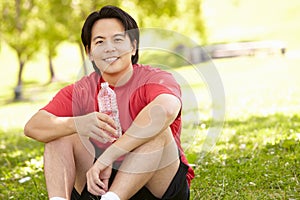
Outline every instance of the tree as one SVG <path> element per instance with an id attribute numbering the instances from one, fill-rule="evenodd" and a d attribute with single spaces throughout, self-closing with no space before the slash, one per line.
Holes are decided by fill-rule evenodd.
<path id="1" fill-rule="evenodd" d="M 31 59 L 33 55 L 39 51 L 41 46 L 46 47 L 42 50 L 47 50 L 51 79 L 55 77 L 52 60 L 56 53 L 56 48 L 59 43 L 66 40 L 78 44 L 84 65 L 85 55 L 85 50 L 81 43 L 80 33 L 84 20 L 91 11 L 98 10 L 103 6 L 108 4 L 118 6 L 126 10 L 138 20 L 140 27 L 161 27 L 180 32 L 184 34 L 188 34 L 198 32 L 205 40 L 205 28 L 201 13 L 201 6 L 202 0 L 163 0 L 159 1 L 153 0 L 130 0 L 126 1 L 116 0 L 91 1 L 81 0 L 50 0 L 46 1 L 38 0 L 13 0 L 0 3 L 1 18 L 1 36 L 17 53 L 19 64 L 18 80 L 15 89 L 15 99 L 22 99 L 22 73 L 24 69 L 24 65 Z"/>
<path id="2" fill-rule="evenodd" d="M 140 27 L 144 28 L 153 27 L 162 28 L 175 31 L 196 38 L 199 43 L 205 44 L 207 40 L 205 24 L 202 11 L 202 0 L 163 0 L 159 1 L 153 0 L 131 0 L 132 4 L 129 4 L 128 8 L 134 6 L 133 12 L 137 13 L 138 22 Z"/>
<path id="3" fill-rule="evenodd" d="M 186 17 L 186 21 L 189 22 L 193 22 L 191 23 L 187 23 L 187 25 L 191 27 L 191 31 L 195 31 L 200 39 L 202 44 L 205 44 L 207 41 L 206 29 L 205 24 L 203 17 L 202 10 L 202 0 L 187 0 L 185 6 L 186 4 L 186 6 L 182 14 L 181 13 L 182 17 Z"/>
<path id="4" fill-rule="evenodd" d="M 40 31 L 39 26 L 41 23 L 37 17 L 39 12 L 34 0 L 16 0 L 14 1 L 7 1 L 5 7 L 3 7 L 2 14 L 3 19 L 2 24 L 4 32 L 2 32 L 2 36 L 7 43 L 9 45 L 16 51 L 18 59 L 19 65 L 19 70 L 17 78 L 17 84 L 14 90 L 14 100 L 22 100 L 22 87 L 23 83 L 22 79 L 22 75 L 26 62 L 29 61 L 32 56 L 39 51 L 40 43 Z"/>
<path id="5" fill-rule="evenodd" d="M 71 11 L 70 3 L 72 2 L 69 0 L 61 1 L 63 0 L 49 0 L 45 2 L 43 1 L 39 2 L 39 7 L 41 11 L 39 15 L 40 20 L 44 23 L 41 29 L 41 38 L 43 45 L 46 49 L 47 53 L 48 63 L 50 75 L 50 83 L 56 78 L 53 63 L 53 59 L 56 55 L 57 46 L 62 42 L 68 39 L 69 32 L 68 32 L 67 28 L 64 24 L 69 20 L 69 14 Z"/>
<path id="6" fill-rule="evenodd" d="M 0 27 L 0 50 L 1 52 L 2 39 L 3 35 L 2 37 L 2 32 L 4 29 L 3 30 L 3 25 L 2 21 L 4 20 L 3 17 L 4 4 L 2 3 L 0 3 L 0 22 L 1 20 Z"/>

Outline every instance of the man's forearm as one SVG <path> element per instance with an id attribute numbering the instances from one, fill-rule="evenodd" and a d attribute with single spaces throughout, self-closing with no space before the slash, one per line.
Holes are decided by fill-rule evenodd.
<path id="1" fill-rule="evenodd" d="M 74 120 L 72 117 L 58 117 L 51 114 L 46 111 L 40 110 L 42 111 L 39 111 L 29 120 L 25 126 L 24 130 L 24 134 L 27 136 L 32 138 L 38 141 L 46 143 L 58 138 L 65 136 L 70 135 L 76 132 L 76 128 Z"/>
<path id="2" fill-rule="evenodd" d="M 175 97 L 170 95 L 171 96 L 165 96 L 156 99 L 141 111 L 127 131 L 112 145 L 100 156 L 98 160 L 103 164 L 107 166 L 111 164 L 115 160 L 121 156 L 129 152 L 147 142 L 151 140 L 151 139 L 167 129 L 177 116 L 180 109 L 181 105 L 180 101 Z M 172 110 L 170 111 L 166 109 Z"/>

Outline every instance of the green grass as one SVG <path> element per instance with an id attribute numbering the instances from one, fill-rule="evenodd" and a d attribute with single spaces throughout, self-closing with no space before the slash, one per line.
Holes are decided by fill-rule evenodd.
<path id="1" fill-rule="evenodd" d="M 299 115 L 289 116 L 279 114 L 264 117 L 258 116 L 253 116 L 245 120 L 228 120 L 222 133 L 222 135 L 213 151 L 208 153 L 203 159 L 197 159 L 196 176 L 192 189 L 193 199 L 296 199 L 300 198 L 300 172 L 299 168 L 300 162 L 300 130 Z"/>
<path id="2" fill-rule="evenodd" d="M 47 193 L 45 187 L 43 172 L 43 145 L 27 138 L 23 134 L 23 130 L 19 129 L 10 129 L 6 131 L 0 130 L 1 143 L 0 144 L 1 161 L 0 163 L 1 167 L 0 176 L 1 181 L 0 186 L 0 199 L 47 199 Z"/>

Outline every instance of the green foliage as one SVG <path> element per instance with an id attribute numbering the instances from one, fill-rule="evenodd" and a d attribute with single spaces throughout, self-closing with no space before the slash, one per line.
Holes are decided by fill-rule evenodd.
<path id="1" fill-rule="evenodd" d="M 80 36 L 82 26 L 85 19 L 92 11 L 99 10 L 102 6 L 110 4 L 121 7 L 137 18 L 141 25 L 152 26 L 157 26 L 165 28 L 165 24 L 175 24 L 177 28 L 183 26 L 178 26 L 174 21 L 187 13 L 189 17 L 184 20 L 196 19 L 195 24 L 197 24 L 192 26 L 182 22 L 179 23 L 187 26 L 181 30 L 195 30 L 200 32 L 204 30 L 202 24 L 200 12 L 201 0 L 190 2 L 184 10 L 179 9 L 178 5 L 184 2 L 171 0 L 155 1 L 134 0 L 125 2 L 118 0 L 92 1 L 50 0 L 46 1 L 38 0 L 13 0 L 15 1 L 0 2 L 1 24 L 0 30 L 1 38 L 16 51 L 19 61 L 18 86 L 15 91 L 16 96 L 22 96 L 22 81 L 23 68 L 25 64 L 32 60 L 32 57 L 40 51 L 46 51 L 50 69 L 52 71 L 51 76 L 53 76 L 52 60 L 56 55 L 57 46 L 63 41 L 76 42 L 80 47 L 82 60 L 85 59 L 84 50 L 81 45 Z"/>
<path id="2" fill-rule="evenodd" d="M 57 45 L 63 41 L 68 39 L 69 34 L 68 27 L 65 25 L 69 19 L 70 18 L 71 8 L 67 3 L 67 1 L 62 2 L 61 0 L 50 0 L 46 2 L 43 2 L 45 1 L 39 2 L 38 6 L 40 11 L 39 14 L 39 18 L 42 22 L 41 29 L 41 39 L 45 47 L 48 51 L 48 55 L 53 58 L 56 54 L 56 49 Z M 60 13 L 56 15 L 52 14 L 55 13 Z"/>
<path id="3" fill-rule="evenodd" d="M 163 0 L 159 1 L 153 0 L 135 0 L 134 3 L 135 4 L 139 7 L 141 11 L 140 13 L 142 18 L 145 16 L 151 17 L 158 18 L 162 15 L 172 16 L 176 16 L 177 9 L 178 5 L 178 2 L 173 0 Z"/>
<path id="4" fill-rule="evenodd" d="M 5 40 L 11 47 L 15 49 L 21 62 L 25 62 L 29 60 L 34 54 L 34 53 L 38 52 L 40 45 L 39 41 L 40 31 L 39 27 L 40 23 L 41 23 L 37 17 L 38 15 L 38 8 L 33 0 L 21 1 L 16 0 L 14 1 L 8 1 L 5 7 L 2 8 L 3 19 L 2 24 L 3 29 L 2 36 Z"/>

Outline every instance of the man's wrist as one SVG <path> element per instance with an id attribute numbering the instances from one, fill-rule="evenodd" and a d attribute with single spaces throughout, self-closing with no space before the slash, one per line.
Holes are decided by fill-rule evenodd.
<path id="1" fill-rule="evenodd" d="M 108 166 L 112 165 L 113 162 L 123 155 L 127 154 L 128 152 L 118 147 L 117 145 L 113 144 L 105 150 L 98 159 L 97 161 L 102 165 L 107 167 Z"/>

